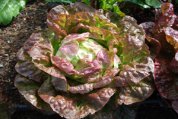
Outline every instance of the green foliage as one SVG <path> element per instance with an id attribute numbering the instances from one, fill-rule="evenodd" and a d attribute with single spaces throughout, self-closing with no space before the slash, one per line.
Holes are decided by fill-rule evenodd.
<path id="1" fill-rule="evenodd" d="M 111 11 L 121 16 L 122 16 L 126 15 L 122 12 L 121 11 L 118 5 L 118 3 L 125 1 L 123 0 L 99 0 L 99 8 L 104 10 L 107 11 Z M 47 2 L 53 2 L 66 3 L 70 3 L 77 2 L 77 0 L 44 0 Z M 86 3 L 84 4 L 90 5 L 91 0 L 81 0 L 81 2 Z"/>
<path id="2" fill-rule="evenodd" d="M 15 17 L 19 14 L 20 10 L 24 8 L 27 0 L 0 0 L 0 25 L 6 25 L 10 23 L 12 21 L 13 17 Z"/>
<path id="3" fill-rule="evenodd" d="M 159 8 L 161 5 L 161 4 L 160 0 L 145 0 L 146 4 L 155 8 Z"/>
<path id="4" fill-rule="evenodd" d="M 144 8 L 150 8 L 151 7 L 158 8 L 162 5 L 161 4 L 160 0 L 124 0 L 130 2 L 131 2 L 140 6 Z"/>
<path id="5" fill-rule="evenodd" d="M 102 8 L 104 10 L 108 11 L 109 10 L 120 15 L 120 16 L 124 16 L 124 13 L 120 11 L 120 9 L 118 5 L 118 3 L 125 1 L 123 0 L 99 0 L 100 4 L 100 8 Z"/>

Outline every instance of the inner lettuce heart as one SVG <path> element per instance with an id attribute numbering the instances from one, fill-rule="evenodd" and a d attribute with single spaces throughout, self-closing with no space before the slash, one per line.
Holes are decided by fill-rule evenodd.
<path id="1" fill-rule="evenodd" d="M 62 117 L 69 119 L 79 119 L 103 109 L 108 102 L 118 106 L 123 104 L 128 105 L 142 101 L 149 97 L 153 92 L 154 88 L 152 80 L 152 74 L 154 70 L 154 64 L 152 60 L 149 56 L 150 54 L 148 48 L 145 44 L 145 34 L 143 28 L 137 25 L 136 20 L 129 16 L 121 17 L 113 13 L 108 13 L 104 14 L 101 10 L 98 11 L 81 3 L 77 3 L 66 6 L 59 5 L 50 10 L 47 16 L 47 22 L 48 28 L 33 34 L 27 40 L 22 48 L 17 52 L 18 61 L 15 67 L 17 73 L 14 83 L 21 94 L 32 104 L 39 109 L 56 112 Z M 110 101 L 112 97 L 114 101 Z"/>
<path id="2" fill-rule="evenodd" d="M 90 33 L 84 33 L 82 34 L 77 34 L 69 35 L 62 40 L 61 45 L 55 56 L 52 57 L 52 61 L 54 65 L 60 69 L 65 73 L 72 76 L 72 78 L 80 78 L 84 79 L 84 82 L 86 82 L 90 80 L 90 75 L 101 76 L 105 73 L 106 68 L 110 65 L 112 60 L 114 60 L 114 62 L 111 67 L 113 70 L 118 68 L 120 60 L 119 59 L 117 55 L 113 53 L 108 51 L 108 50 L 98 43 L 93 39 L 89 38 Z M 68 64 L 67 67 L 62 66 L 62 65 L 64 61 Z M 113 59 L 110 59 L 111 57 L 112 54 Z"/>

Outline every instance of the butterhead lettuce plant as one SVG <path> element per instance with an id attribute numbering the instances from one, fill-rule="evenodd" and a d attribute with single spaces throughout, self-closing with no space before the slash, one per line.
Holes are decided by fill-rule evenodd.
<path id="1" fill-rule="evenodd" d="M 152 78 L 151 74 L 152 74 L 154 65 L 153 62 L 149 56 L 149 51 L 144 42 L 145 34 L 143 30 L 132 17 L 126 16 L 121 18 L 114 14 L 110 13 L 104 14 L 81 3 L 76 3 L 66 6 L 60 5 L 52 9 L 48 14 L 47 21 L 48 29 L 46 29 L 37 33 L 33 33 L 20 50 L 17 55 L 19 60 L 15 67 L 18 73 L 15 79 L 15 85 L 19 91 L 28 101 L 39 109 L 48 110 L 52 110 L 57 113 L 62 117 L 69 119 L 77 119 L 85 117 L 90 114 L 93 114 L 103 108 L 113 96 L 114 101 L 110 102 L 119 105 L 124 104 L 128 105 L 134 103 L 142 101 L 151 95 L 153 91 Z"/>

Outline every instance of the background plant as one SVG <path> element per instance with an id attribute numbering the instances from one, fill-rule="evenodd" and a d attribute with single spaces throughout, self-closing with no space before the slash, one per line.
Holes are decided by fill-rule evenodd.
<path id="1" fill-rule="evenodd" d="M 24 8 L 27 1 L 28 0 L 0 0 L 0 25 L 7 25 L 11 22 L 13 18 L 17 16 L 23 8 Z"/>
<path id="2" fill-rule="evenodd" d="M 157 89 L 161 96 L 165 98 L 165 99 L 169 99 L 172 103 L 172 107 L 178 112 L 178 107 L 177 109 L 178 101 L 178 94 L 177 85 L 178 79 L 177 81 L 178 67 L 178 16 L 175 15 L 174 12 L 173 4 L 169 3 L 163 3 L 161 7 L 161 11 L 157 11 L 157 16 L 156 14 L 155 22 L 147 22 L 142 24 L 147 34 L 146 37 L 148 41 L 152 55 L 154 59 L 155 63 L 155 69 L 154 76 L 155 82 Z"/>

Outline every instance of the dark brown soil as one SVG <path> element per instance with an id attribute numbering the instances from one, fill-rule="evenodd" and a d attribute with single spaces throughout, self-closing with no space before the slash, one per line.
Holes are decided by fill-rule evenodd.
<path id="1" fill-rule="evenodd" d="M 37 110 L 33 107 L 27 102 L 25 100 L 18 92 L 16 88 L 14 87 L 13 83 L 16 73 L 14 67 L 17 61 L 16 60 L 16 54 L 19 49 L 23 46 L 23 44 L 33 32 L 36 32 L 42 29 L 46 28 L 46 14 L 48 10 L 51 6 L 45 4 L 41 2 L 30 2 L 26 7 L 20 14 L 10 25 L 6 26 L 0 26 L 0 119 L 60 119 L 60 118 L 57 114 L 48 115 Z M 162 99 L 151 99 L 151 98 L 147 101 L 150 102 L 150 100 L 157 100 L 159 101 L 155 103 L 145 103 L 144 101 L 138 109 L 137 118 L 135 119 L 178 119 L 177 115 L 172 109 L 165 107 L 161 107 L 162 102 L 159 102 Z M 153 12 L 148 10 L 142 12 L 140 12 L 136 8 L 134 13 L 139 13 L 137 14 L 130 14 L 130 15 L 135 17 L 139 22 L 140 23 L 143 21 L 153 20 L 154 16 L 153 17 Z M 117 118 L 120 119 L 126 119 L 126 118 Z M 143 15 L 146 13 L 148 16 Z M 118 114 L 123 113 L 125 112 L 119 112 L 120 113 Z M 128 118 L 127 119 L 131 119 L 132 118 Z"/>

